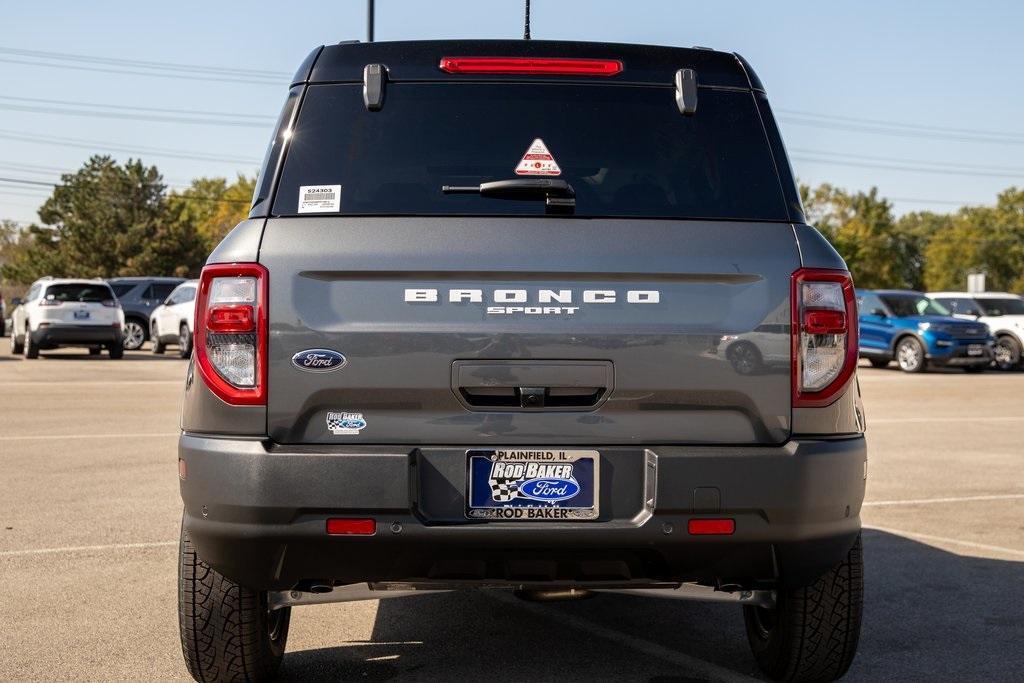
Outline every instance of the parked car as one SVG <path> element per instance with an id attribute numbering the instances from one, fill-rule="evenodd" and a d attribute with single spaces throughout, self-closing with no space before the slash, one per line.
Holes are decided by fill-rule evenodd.
<path id="1" fill-rule="evenodd" d="M 125 312 L 125 323 L 124 346 L 126 350 L 138 350 L 149 338 L 149 320 L 154 309 L 165 301 L 170 294 L 185 279 L 174 277 L 120 277 L 107 280 Z"/>
<path id="2" fill-rule="evenodd" d="M 407 595 L 415 589 L 516 588 L 527 600 L 578 597 L 602 590 L 733 601 L 744 608 L 747 642 L 768 675 L 789 680 L 832 680 L 847 671 L 857 649 L 863 596 L 860 513 L 868 469 L 857 377 L 857 326 L 853 284 L 842 258 L 806 220 L 763 86 L 747 63 L 735 54 L 705 49 L 553 41 L 469 40 L 326 45 L 313 51 L 297 72 L 262 167 L 249 219 L 236 227 L 207 259 L 196 297 L 193 369 L 185 383 L 178 455 L 184 514 L 179 551 L 179 621 L 186 664 L 196 680 L 267 679 L 282 661 L 292 606 Z M 789 350 L 776 370 L 746 376 L 708 348 L 724 336 L 753 333 L 764 346 Z"/>
<path id="3" fill-rule="evenodd" d="M 12 313 L 11 351 L 15 354 L 23 353 L 26 358 L 37 358 L 40 351 L 66 346 L 87 346 L 93 355 L 98 355 L 102 348 L 107 348 L 111 359 L 120 359 L 123 354 L 123 338 L 124 314 L 110 286 L 102 280 L 91 280 L 47 277 L 33 282 L 23 300 L 16 300 L 17 304 Z"/>
<path id="4" fill-rule="evenodd" d="M 154 354 L 163 354 L 168 344 L 177 345 L 181 358 L 188 358 L 192 354 L 196 289 L 198 280 L 189 280 L 178 285 L 167 297 L 165 301 L 154 309 L 150 317 L 148 326 Z"/>
<path id="5" fill-rule="evenodd" d="M 950 311 L 921 292 L 902 290 L 857 290 L 860 331 L 860 357 L 868 359 L 874 367 L 884 368 L 894 359 L 903 372 L 923 372 L 930 366 L 957 366 L 969 372 L 979 372 L 991 364 L 993 341 L 989 328 L 982 322 L 969 322 L 953 317 Z"/>
<path id="6" fill-rule="evenodd" d="M 1021 369 L 1024 365 L 1024 298 L 1014 294 L 1002 292 L 969 293 L 965 292 L 936 292 L 927 294 L 951 311 L 954 316 L 961 319 L 974 320 L 987 324 L 995 337 L 994 362 L 999 369 L 1006 370 Z"/>

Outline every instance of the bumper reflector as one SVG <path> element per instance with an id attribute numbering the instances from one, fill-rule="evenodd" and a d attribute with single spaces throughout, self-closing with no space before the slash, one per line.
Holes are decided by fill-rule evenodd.
<path id="1" fill-rule="evenodd" d="M 734 533 L 735 529 L 735 521 L 732 519 L 692 519 L 688 521 L 688 532 L 692 535 L 730 535 Z"/>
<path id="2" fill-rule="evenodd" d="M 376 522 L 372 519 L 356 519 L 332 518 L 327 520 L 326 525 L 326 531 L 328 535 L 374 535 L 376 528 Z"/>

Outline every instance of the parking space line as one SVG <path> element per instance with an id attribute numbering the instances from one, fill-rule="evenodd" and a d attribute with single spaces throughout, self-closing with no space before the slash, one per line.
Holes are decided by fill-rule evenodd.
<path id="1" fill-rule="evenodd" d="M 1017 422 L 1024 421 L 1024 416 L 980 416 L 976 417 L 960 416 L 948 416 L 944 417 L 917 417 L 895 418 L 868 418 L 868 427 L 877 424 L 931 423 L 940 422 L 962 423 L 979 422 Z"/>
<path id="2" fill-rule="evenodd" d="M 97 386 L 120 385 L 174 385 L 183 386 L 184 382 L 184 378 L 180 380 L 96 380 L 74 381 L 14 381 L 0 382 L 0 388 L 33 387 L 74 386 Z"/>
<path id="3" fill-rule="evenodd" d="M 863 503 L 863 507 L 876 507 L 948 503 L 965 502 L 1011 500 L 1024 499 L 1024 494 L 997 494 L 995 495 L 986 495 L 916 499 L 872 501 L 867 501 Z"/>
<path id="4" fill-rule="evenodd" d="M 1024 550 L 1020 550 L 1006 547 L 979 543 L 952 538 L 914 532 L 872 525 L 864 525 L 864 528 L 878 531 L 917 540 L 931 541 L 936 543 L 940 543 L 1001 553 L 1024 558 Z"/>
<path id="5" fill-rule="evenodd" d="M 164 541 L 160 542 L 150 542 L 81 546 L 70 546 L 8 551 L 0 551 L 0 557 L 10 557 L 70 553 L 117 550 L 127 550 L 154 548 L 176 546 L 180 541 Z"/>
<path id="6" fill-rule="evenodd" d="M 135 438 L 143 438 L 147 437 L 158 438 L 176 437 L 180 435 L 180 432 L 166 432 L 162 433 L 135 433 L 81 434 L 57 434 L 35 435 L 10 435 L 0 436 L 0 442 L 7 441 L 20 441 L 39 440 L 62 439 L 112 439 Z"/>
<path id="7" fill-rule="evenodd" d="M 489 591 L 484 594 L 496 600 L 518 607 L 544 619 L 559 621 L 574 629 L 623 645 L 646 655 L 685 669 L 690 673 L 709 680 L 735 682 L 743 682 L 759 680 L 702 659 L 674 650 L 651 641 L 628 634 L 618 630 L 606 627 L 584 618 L 550 609 L 546 609 L 540 605 L 523 601 L 504 591 Z"/>

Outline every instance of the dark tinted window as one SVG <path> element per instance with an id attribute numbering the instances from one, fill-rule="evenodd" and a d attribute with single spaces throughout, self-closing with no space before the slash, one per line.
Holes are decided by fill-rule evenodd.
<path id="1" fill-rule="evenodd" d="M 98 283 L 96 284 L 55 284 L 47 287 L 43 298 L 47 300 L 55 300 L 65 302 L 92 302 L 96 303 L 108 300 L 115 299 L 109 285 Z"/>
<path id="2" fill-rule="evenodd" d="M 124 297 L 129 292 L 133 290 L 137 285 L 137 283 L 116 283 L 111 285 L 111 287 L 114 293 L 119 299 Z"/>
<path id="3" fill-rule="evenodd" d="M 261 213 L 258 204 L 269 196 L 274 175 L 283 146 L 287 139 L 288 127 L 302 87 L 295 87 L 289 93 L 278 119 L 273 137 L 268 145 L 262 164 L 257 177 L 257 181 L 252 200 L 253 215 L 266 215 L 265 208 Z"/>
<path id="4" fill-rule="evenodd" d="M 978 298 L 977 301 L 984 309 L 986 315 L 994 316 L 1003 315 L 1024 315 L 1024 301 L 1014 298 Z"/>
<path id="5" fill-rule="evenodd" d="M 904 294 L 881 294 L 882 299 L 895 316 L 902 317 L 909 317 L 921 315 L 947 316 L 951 314 L 949 310 L 937 302 L 922 295 Z"/>
<path id="6" fill-rule="evenodd" d="M 142 297 L 144 299 L 152 299 L 161 301 L 165 300 L 178 285 L 175 283 L 153 283 L 147 288 Z"/>
<path id="7" fill-rule="evenodd" d="M 981 313 L 976 302 L 972 298 L 966 297 L 937 297 L 934 299 L 955 314 L 980 315 Z"/>
<path id="8" fill-rule="evenodd" d="M 290 141 L 274 205 L 274 215 L 296 215 L 301 186 L 341 185 L 340 214 L 544 215 L 544 201 L 499 199 L 471 194 L 442 194 L 441 185 L 474 186 L 482 182 L 515 178 L 516 167 L 534 139 L 541 138 L 576 193 L 576 216 L 613 216 L 787 220 L 787 212 L 765 135 L 751 93 L 702 89 L 696 115 L 680 115 L 671 88 L 508 82 L 445 85 L 404 83 L 389 85 L 383 110 L 369 113 L 364 106 L 361 85 L 315 85 L 308 88 Z"/>

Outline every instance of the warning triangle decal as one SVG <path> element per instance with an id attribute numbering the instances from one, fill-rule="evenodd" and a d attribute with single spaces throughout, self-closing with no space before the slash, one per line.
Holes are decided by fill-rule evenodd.
<path id="1" fill-rule="evenodd" d="M 557 176 L 561 174 L 561 170 L 542 139 L 537 138 L 532 143 L 515 169 L 516 175 L 539 176 Z"/>

